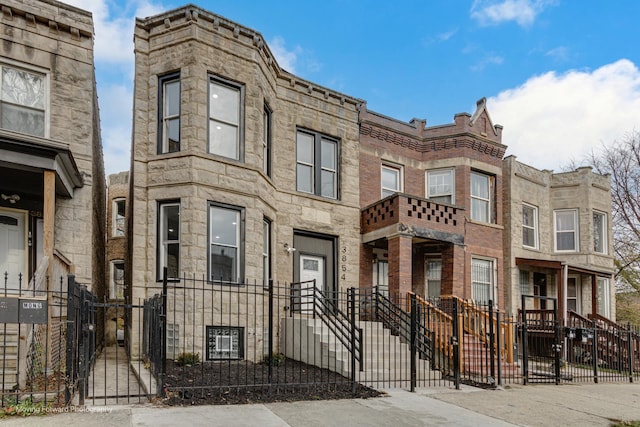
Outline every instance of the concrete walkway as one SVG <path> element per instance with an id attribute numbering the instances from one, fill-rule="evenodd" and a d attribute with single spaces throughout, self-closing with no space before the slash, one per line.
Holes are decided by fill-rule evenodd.
<path id="1" fill-rule="evenodd" d="M 610 426 L 613 420 L 640 420 L 640 385 L 625 383 L 608 384 L 515 386 L 499 390 L 483 390 L 465 387 L 461 390 L 446 388 L 420 389 L 415 393 L 399 390 L 389 390 L 386 397 L 363 399 L 221 406 L 165 407 L 151 404 L 83 407 L 70 408 L 76 412 L 25 418 L 11 417 L 0 422 L 18 426 L 148 426 L 153 427 L 182 425 L 197 426 L 256 426 L 279 427 L 348 426 L 391 426 L 395 427 L 430 426 Z"/>
<path id="2" fill-rule="evenodd" d="M 85 405 L 96 405 L 100 406 L 135 403 L 145 403 L 148 401 L 146 397 L 146 391 L 140 384 L 135 374 L 127 355 L 124 347 L 116 345 L 104 348 L 97 358 L 89 378 L 89 387 L 85 399 Z M 78 394 L 75 398 L 75 403 L 78 404 Z M 143 362 L 133 362 L 140 364 Z"/>

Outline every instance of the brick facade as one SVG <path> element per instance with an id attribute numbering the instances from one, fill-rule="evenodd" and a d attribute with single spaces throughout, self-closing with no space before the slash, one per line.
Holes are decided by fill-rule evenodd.
<path id="1" fill-rule="evenodd" d="M 502 273 L 503 243 L 502 158 L 506 148 L 501 142 L 501 127 L 493 125 L 486 109 L 484 100 L 480 100 L 473 116 L 465 113 L 456 115 L 452 125 L 425 127 L 426 121 L 415 119 L 408 123 L 401 122 L 362 108 L 360 112 L 360 203 L 363 208 L 361 226 L 364 244 L 388 248 L 390 293 L 406 288 L 404 275 L 412 274 L 410 290 L 425 296 L 425 258 L 437 256 L 442 261 L 440 295 L 453 294 L 465 298 L 472 298 L 470 261 L 475 257 L 492 260 L 494 268 L 495 301 L 502 305 Z M 471 171 L 477 171 L 491 177 L 493 192 L 491 196 L 491 220 L 487 222 L 474 221 L 471 217 Z M 427 171 L 451 169 L 454 177 L 455 201 L 451 204 L 437 203 L 427 199 Z M 400 194 L 382 200 L 381 173 L 384 164 L 401 169 Z M 412 251 L 398 252 L 395 234 L 399 231 L 413 237 Z M 364 287 L 371 286 L 366 272 L 361 276 L 360 285 Z"/>

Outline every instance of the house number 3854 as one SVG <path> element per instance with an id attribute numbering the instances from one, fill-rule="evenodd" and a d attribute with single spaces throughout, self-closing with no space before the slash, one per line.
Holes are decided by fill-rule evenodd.
<path id="1" fill-rule="evenodd" d="M 341 269 L 342 273 L 341 274 L 341 278 L 342 280 L 346 280 L 346 275 L 347 267 L 346 262 L 347 264 L 347 247 L 342 247 L 341 252 L 342 253 L 341 258 L 342 266 L 341 264 Z"/>

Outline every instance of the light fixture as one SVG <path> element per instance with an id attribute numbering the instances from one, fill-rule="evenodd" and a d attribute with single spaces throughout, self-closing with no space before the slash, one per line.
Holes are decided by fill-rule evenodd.
<path id="1" fill-rule="evenodd" d="M 1 196 L 3 200 L 7 201 L 8 199 L 9 203 L 14 204 L 18 201 L 20 200 L 20 196 L 16 194 L 11 195 L 7 195 L 3 194 Z"/>
<path id="2" fill-rule="evenodd" d="M 296 251 L 296 248 L 292 247 L 290 247 L 288 243 L 284 243 L 284 247 L 286 251 L 290 254 Z"/>

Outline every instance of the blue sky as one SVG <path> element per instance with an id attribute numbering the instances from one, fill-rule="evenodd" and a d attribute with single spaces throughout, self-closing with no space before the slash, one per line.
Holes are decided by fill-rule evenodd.
<path id="1" fill-rule="evenodd" d="M 488 109 L 494 123 L 503 125 L 503 143 L 508 146 L 507 153 L 537 168 L 561 170 L 572 161 L 579 163 L 588 152 L 640 130 L 640 51 L 636 46 L 640 38 L 640 2 L 633 0 L 600 1 L 552 0 L 403 0 L 388 1 L 356 0 L 291 1 L 191 0 L 196 5 L 260 32 L 283 68 L 313 82 L 367 101 L 368 109 L 405 121 L 415 118 L 426 119 L 428 126 L 450 123 L 457 112 L 473 113 L 477 99 L 488 97 Z M 145 17 L 180 6 L 187 2 L 170 0 L 66 0 L 71 4 L 94 12 L 95 55 L 106 171 L 112 173 L 129 168 L 133 66 L 132 34 L 135 16 Z"/>

